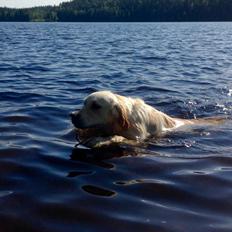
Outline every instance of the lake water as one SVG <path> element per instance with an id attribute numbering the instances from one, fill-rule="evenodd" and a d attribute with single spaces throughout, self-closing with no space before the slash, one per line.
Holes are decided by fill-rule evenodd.
<path id="1" fill-rule="evenodd" d="M 148 103 L 172 116 L 186 118 L 213 116 L 232 116 L 232 23 L 67 23 L 0 23 L 0 190 L 0 232 L 17 231 L 53 231 L 58 232 L 89 231 L 155 231 L 208 232 L 232 231 L 232 123 L 229 121 L 220 126 L 199 128 L 191 132 L 177 133 L 155 141 L 151 141 L 146 148 L 93 153 L 75 149 L 75 135 L 68 114 L 75 109 L 80 108 L 84 98 L 93 91 L 107 89 L 123 95 L 141 97 Z"/>

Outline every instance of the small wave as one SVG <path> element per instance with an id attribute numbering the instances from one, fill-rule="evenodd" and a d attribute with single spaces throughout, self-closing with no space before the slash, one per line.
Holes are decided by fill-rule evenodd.
<path id="1" fill-rule="evenodd" d="M 168 61 L 168 58 L 167 57 L 157 56 L 138 56 L 136 57 L 144 60 L 149 60 L 164 61 Z"/>
<path id="2" fill-rule="evenodd" d="M 224 104 L 217 103 L 216 106 L 216 107 L 220 108 L 224 111 L 228 110 L 227 109 Z"/>
<path id="3" fill-rule="evenodd" d="M 147 91 L 158 92 L 156 93 L 165 92 L 176 93 L 179 91 L 175 90 L 166 88 L 156 87 L 151 86 L 147 85 L 139 85 L 141 86 L 137 86 L 130 89 L 127 91 L 131 91 L 137 93 L 135 92 Z"/>
<path id="4" fill-rule="evenodd" d="M 230 96 L 232 96 L 232 89 L 229 89 L 229 91 L 227 95 Z"/>
<path id="5" fill-rule="evenodd" d="M 3 101 L 9 101 L 24 102 L 28 102 L 30 100 L 36 100 L 34 99 L 42 100 L 40 99 L 45 97 L 44 96 L 40 94 L 36 93 L 28 92 L 27 93 L 11 91 L 6 91 L 4 92 L 0 92 L 0 100 Z"/>
<path id="6" fill-rule="evenodd" d="M 151 149 L 158 150 L 162 150 L 162 149 L 167 151 L 168 149 L 172 149 L 187 148 L 191 148 L 195 143 L 195 141 L 193 140 L 181 140 L 183 139 L 174 140 L 168 139 L 164 140 L 163 138 L 163 140 L 156 142 L 150 142 L 149 145 L 153 148 Z"/>
<path id="7" fill-rule="evenodd" d="M 141 184 L 147 184 L 151 183 L 152 184 L 154 183 L 159 184 L 163 184 L 172 185 L 172 182 L 168 181 L 166 181 L 158 179 L 136 179 L 134 180 L 120 181 L 116 181 L 115 184 L 118 185 L 126 186 L 130 185 Z"/>
<path id="8" fill-rule="evenodd" d="M 31 71 L 46 72 L 50 70 L 50 69 L 47 68 L 47 67 L 39 65 L 31 64 L 27 65 L 26 65 L 19 68 L 20 70 Z"/>
<path id="9" fill-rule="evenodd" d="M 13 194 L 13 191 L 0 191 L 0 198 Z"/>
<path id="10" fill-rule="evenodd" d="M 22 122 L 29 122 L 33 121 L 33 118 L 29 116 L 25 115 L 14 115 L 10 116 L 7 116 L 3 117 L 3 121 L 4 120 L 8 122 L 15 122 L 13 123 Z"/>
<path id="11" fill-rule="evenodd" d="M 90 175 L 96 173 L 92 171 L 72 171 L 68 173 L 67 177 L 70 177 L 71 178 L 83 175 Z"/>

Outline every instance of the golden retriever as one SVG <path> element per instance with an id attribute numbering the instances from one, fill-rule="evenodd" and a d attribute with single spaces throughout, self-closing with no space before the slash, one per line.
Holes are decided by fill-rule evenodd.
<path id="1" fill-rule="evenodd" d="M 99 91 L 91 94 L 85 99 L 83 108 L 79 111 L 75 111 L 70 114 L 73 125 L 77 128 L 80 138 L 84 145 L 93 148 L 99 147 L 116 143 L 121 143 L 136 144 L 141 142 L 150 137 L 158 137 L 170 131 L 176 130 L 184 126 L 202 123 L 218 124 L 223 120 L 219 118 L 197 119 L 189 120 L 171 117 L 164 113 L 147 104 L 142 100 L 123 96 L 107 91 Z"/>

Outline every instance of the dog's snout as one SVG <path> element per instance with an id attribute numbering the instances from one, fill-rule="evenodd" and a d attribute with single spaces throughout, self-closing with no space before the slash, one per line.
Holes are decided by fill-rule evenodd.
<path id="1" fill-rule="evenodd" d="M 82 121 L 80 113 L 76 111 L 74 111 L 69 114 L 71 118 L 71 120 L 74 126 L 78 128 L 81 128 L 82 126 Z"/>

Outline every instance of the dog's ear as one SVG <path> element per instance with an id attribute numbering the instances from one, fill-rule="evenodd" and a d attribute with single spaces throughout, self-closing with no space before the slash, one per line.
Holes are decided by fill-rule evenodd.
<path id="1" fill-rule="evenodd" d="M 123 129 L 127 129 L 130 128 L 130 123 L 128 118 L 128 114 L 126 108 L 121 104 L 117 104 L 119 105 L 115 105 L 115 108 L 118 114 L 118 120 L 119 124 Z"/>

